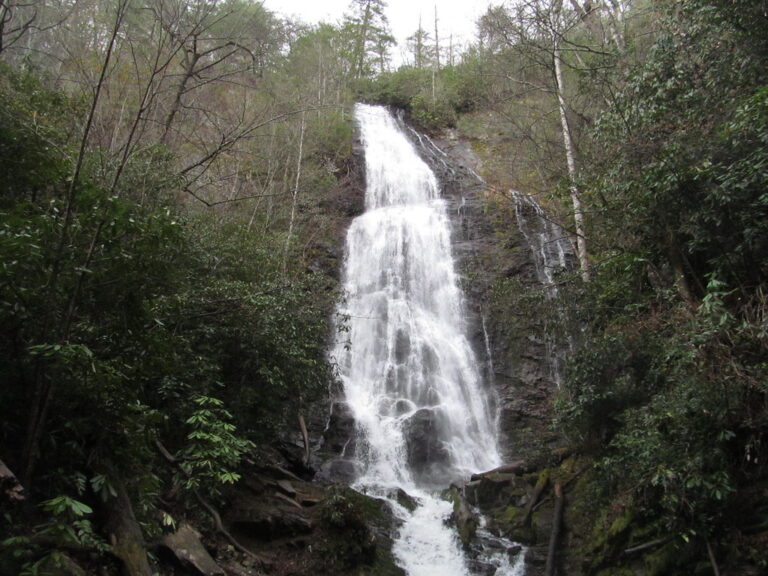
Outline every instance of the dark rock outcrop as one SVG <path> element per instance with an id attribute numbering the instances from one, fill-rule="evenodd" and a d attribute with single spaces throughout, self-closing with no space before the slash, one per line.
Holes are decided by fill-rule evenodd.
<path id="1" fill-rule="evenodd" d="M 363 495 L 345 487 L 321 485 L 317 482 L 304 481 L 283 468 L 278 460 L 269 465 L 270 455 L 265 455 L 262 464 L 244 472 L 242 480 L 230 489 L 226 496 L 230 504 L 223 515 L 224 524 L 235 538 L 265 562 L 271 575 L 313 576 L 317 574 L 374 574 L 402 576 L 402 572 L 396 565 L 391 552 L 391 539 L 396 530 L 396 522 L 385 501 Z M 219 565 L 226 566 L 227 554 L 224 549 L 216 560 Z M 244 566 L 242 558 L 238 564 Z"/>
<path id="2" fill-rule="evenodd" d="M 407 458 L 409 466 L 416 476 L 430 476 L 443 467 L 448 465 L 450 461 L 450 454 L 446 446 L 439 439 L 440 435 L 438 431 L 441 425 L 441 417 L 440 412 L 432 409 L 423 408 L 411 415 L 405 423 L 404 429 L 407 451 Z"/>

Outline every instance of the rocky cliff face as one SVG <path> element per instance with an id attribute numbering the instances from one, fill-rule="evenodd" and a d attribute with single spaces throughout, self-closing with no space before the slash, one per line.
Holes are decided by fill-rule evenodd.
<path id="1" fill-rule="evenodd" d="M 550 361 L 547 330 L 540 312 L 547 295 L 533 253 L 524 233 L 518 227 L 513 198 L 502 196 L 485 184 L 478 174 L 482 169 L 469 143 L 449 133 L 434 141 L 414 131 L 410 136 L 439 178 L 452 220 L 453 248 L 459 265 L 466 301 L 468 329 L 486 383 L 494 391 L 499 410 L 500 443 L 504 460 L 515 465 L 506 472 L 478 476 L 463 489 L 466 501 L 487 513 L 489 530 L 518 540 L 530 547 L 528 575 L 534 576 L 542 572 L 552 515 L 551 501 L 542 502 L 537 499 L 549 492 L 549 472 L 542 469 L 561 460 L 558 456 L 561 440 L 552 427 L 552 399 L 557 387 Z M 315 481 L 348 483 L 355 479 L 355 432 L 354 421 L 339 391 L 335 391 L 329 407 L 310 418 L 310 433 L 316 438 L 312 465 L 317 471 Z M 338 214 L 338 245 L 327 250 L 340 269 L 343 257 L 344 231 L 352 218 L 364 209 L 364 183 L 362 152 L 356 154 L 359 164 L 329 208 Z M 509 286 L 518 291 L 517 304 L 536 299 L 538 308 L 510 309 Z M 298 439 L 294 446 L 298 456 Z"/>
<path id="2" fill-rule="evenodd" d="M 497 471 L 476 475 L 460 491 L 461 497 L 485 515 L 487 530 L 527 546 L 526 574 L 536 576 L 544 573 L 555 508 L 550 492 L 556 484 L 571 484 L 581 474 L 582 464 L 574 459 L 563 460 L 563 440 L 552 426 L 553 402 L 559 376 L 558 357 L 553 346 L 556 339 L 547 325 L 556 299 L 550 279 L 543 273 L 534 239 L 540 237 L 537 220 L 542 215 L 528 210 L 519 197 L 500 195 L 481 179 L 482 167 L 470 144 L 449 133 L 433 141 L 413 131 L 413 138 L 440 179 L 444 197 L 449 201 L 452 220 L 454 253 L 462 274 L 471 338 L 478 358 L 483 364 L 485 381 L 495 391 L 498 403 L 500 443 L 506 465 Z M 479 543 L 465 542 L 472 550 Z M 566 520 L 573 518 L 569 509 Z"/>
<path id="3" fill-rule="evenodd" d="M 457 138 L 450 132 L 433 141 L 414 132 L 414 139 L 441 181 L 444 196 L 450 203 L 453 226 L 455 256 L 459 260 L 467 302 L 472 340 L 478 359 L 482 359 L 486 381 L 496 392 L 499 405 L 499 424 L 502 452 L 506 461 L 524 459 L 530 466 L 545 465 L 559 445 L 560 439 L 550 426 L 552 419 L 552 399 L 557 387 L 549 361 L 546 327 L 543 320 L 528 310 L 502 310 L 494 293 L 504 287 L 515 286 L 520 292 L 543 298 L 545 289 L 537 275 L 533 253 L 516 221 L 513 200 L 490 189 L 479 176 L 482 167 L 470 144 Z"/>
<path id="4" fill-rule="evenodd" d="M 501 309 L 493 296 L 499 285 L 512 283 L 522 291 L 543 297 L 545 289 L 537 275 L 534 257 L 524 235 L 519 229 L 515 218 L 513 201 L 491 190 L 478 175 L 479 161 L 468 142 L 459 140 L 451 132 L 434 141 L 412 130 L 412 139 L 441 181 L 443 196 L 448 201 L 452 224 L 454 254 L 458 260 L 466 299 L 471 340 L 482 367 L 484 379 L 495 392 L 499 410 L 502 454 L 507 461 L 524 459 L 531 465 L 542 465 L 549 461 L 552 450 L 557 448 L 560 438 L 550 427 L 552 417 L 551 402 L 556 386 L 548 357 L 547 336 L 543 320 L 528 310 L 510 311 Z M 324 427 L 316 420 L 312 429 L 321 433 L 319 457 L 320 477 L 325 480 L 348 481 L 353 475 L 354 425 L 342 399 L 336 397 L 331 407 L 329 425 Z M 343 224 L 364 209 L 364 177 L 361 171 L 353 174 L 331 208 L 340 213 L 339 245 L 333 249 L 335 263 L 341 264 L 343 256 Z M 361 150 L 356 155 L 362 165 Z"/>

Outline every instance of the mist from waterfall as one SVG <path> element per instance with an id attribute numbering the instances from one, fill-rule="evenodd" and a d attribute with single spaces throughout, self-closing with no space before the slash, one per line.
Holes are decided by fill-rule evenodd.
<path id="1" fill-rule="evenodd" d="M 468 340 L 464 303 L 451 252 L 450 229 L 445 200 L 441 199 L 437 179 L 391 114 L 384 108 L 357 104 L 355 114 L 365 153 L 367 187 L 365 212 L 353 221 L 347 235 L 344 281 L 346 300 L 340 313 L 348 319 L 334 351 L 348 404 L 357 423 L 356 455 L 360 471 L 354 487 L 369 494 L 388 498 L 403 523 L 393 549 L 400 565 L 412 576 L 464 576 L 471 573 L 454 531 L 445 523 L 453 507 L 437 495 L 438 491 L 477 472 L 491 469 L 501 464 L 497 443 L 495 410 L 482 383 L 475 356 Z M 410 512 L 396 500 L 402 491 L 417 499 L 418 507 Z M 510 566 L 497 574 L 516 574 L 517 568 Z"/>

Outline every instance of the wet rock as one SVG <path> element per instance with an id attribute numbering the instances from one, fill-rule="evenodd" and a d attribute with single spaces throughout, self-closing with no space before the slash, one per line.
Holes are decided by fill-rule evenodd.
<path id="1" fill-rule="evenodd" d="M 323 436 L 323 450 L 333 454 L 347 456 L 354 455 L 354 450 L 353 446 L 355 434 L 355 419 L 349 406 L 345 401 L 337 400 L 332 403 L 327 427 Z"/>
<path id="2" fill-rule="evenodd" d="M 467 548 L 469 547 L 476 534 L 478 526 L 477 516 L 473 514 L 461 490 L 455 486 L 451 486 L 450 493 L 450 498 L 453 503 L 453 508 L 452 519 L 456 526 L 462 544 Z"/>
<path id="3" fill-rule="evenodd" d="M 551 398 L 557 387 L 550 360 L 552 335 L 548 335 L 542 310 L 536 309 L 537 298 L 543 298 L 544 289 L 538 276 L 534 254 L 523 233 L 515 225 L 516 218 L 511 200 L 484 183 L 474 172 L 480 170 L 481 161 L 468 142 L 446 137 L 435 142 L 446 154 L 437 156 L 426 149 L 422 154 L 441 180 L 443 195 L 449 205 L 454 250 L 464 281 L 471 340 L 486 382 L 496 390 L 500 409 L 500 427 L 504 459 L 523 458 L 532 468 L 549 462 L 548 452 L 563 441 L 549 427 L 553 414 Z M 499 283 L 514 291 L 511 295 L 530 308 L 507 310 L 504 303 L 491 297 Z"/>
<path id="4" fill-rule="evenodd" d="M 439 413 L 431 409 L 424 408 L 415 412 L 406 422 L 404 426 L 404 433 L 406 442 L 408 465 L 419 476 L 431 475 L 436 469 L 449 465 L 450 454 L 446 447 L 439 439 L 439 429 L 441 425 Z"/>
<path id="5" fill-rule="evenodd" d="M 416 499 L 411 496 L 401 488 L 398 488 L 396 492 L 395 498 L 397 502 L 409 511 L 413 512 L 418 506 Z"/>
<path id="6" fill-rule="evenodd" d="M 402 364 L 406 362 L 411 351 L 411 343 L 409 334 L 402 329 L 397 331 L 395 341 L 395 360 L 398 364 Z"/>
<path id="7" fill-rule="evenodd" d="M 516 557 L 522 550 L 524 548 L 520 545 L 513 545 L 506 549 L 506 551 L 507 555 L 511 558 L 512 558 Z"/>
<path id="8" fill-rule="evenodd" d="M 357 463 L 352 460 L 341 458 L 335 458 L 325 462 L 321 467 L 316 477 L 317 480 L 325 482 L 345 484 L 352 484 L 357 477 L 359 472 Z"/>

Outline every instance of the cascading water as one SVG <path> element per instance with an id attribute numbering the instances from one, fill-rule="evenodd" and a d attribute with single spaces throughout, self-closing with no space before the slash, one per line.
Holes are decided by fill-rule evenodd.
<path id="1" fill-rule="evenodd" d="M 511 189 L 510 193 L 515 205 L 515 211 L 518 227 L 524 235 L 533 253 L 534 261 L 539 281 L 544 285 L 549 296 L 557 296 L 556 274 L 561 271 L 572 269 L 575 254 L 567 233 L 561 226 L 553 222 L 541 206 L 532 196 Z"/>
<path id="2" fill-rule="evenodd" d="M 452 261 L 448 215 L 435 177 L 386 108 L 358 105 L 355 112 L 365 151 L 367 181 L 366 212 L 354 220 L 347 234 L 345 278 L 347 330 L 334 349 L 348 404 L 354 416 L 358 433 L 356 453 L 360 471 L 354 487 L 373 495 L 388 498 L 403 523 L 392 550 L 407 573 L 414 576 L 464 576 L 471 573 L 453 530 L 445 524 L 453 506 L 436 495 L 439 490 L 476 472 L 492 469 L 501 463 L 497 448 L 495 416 L 480 377 L 473 352 L 465 334 L 463 299 Z M 522 557 L 512 567 L 507 559 L 495 563 L 498 574 L 518 574 L 522 568 Z M 413 512 L 398 504 L 396 495 L 405 491 L 419 503 Z"/>
<path id="3" fill-rule="evenodd" d="M 538 279 L 543 286 L 547 297 L 552 300 L 559 298 L 559 293 L 556 280 L 559 272 L 573 270 L 576 257 L 570 240 L 566 231 L 552 220 L 534 197 L 511 189 L 510 193 L 515 204 L 515 211 L 518 227 L 523 234 L 532 252 Z M 553 381 L 559 387 L 563 379 L 564 370 L 567 354 L 573 350 L 570 338 L 566 339 L 565 343 L 545 325 L 545 341 L 548 363 Z"/>

